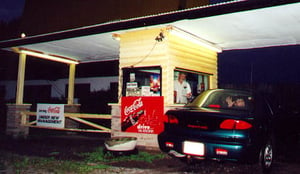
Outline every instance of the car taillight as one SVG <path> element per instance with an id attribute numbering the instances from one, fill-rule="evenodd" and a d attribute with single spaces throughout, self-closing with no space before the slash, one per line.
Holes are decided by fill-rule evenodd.
<path id="1" fill-rule="evenodd" d="M 171 115 L 166 115 L 167 117 L 167 121 L 166 119 L 167 123 L 172 124 L 178 124 L 179 122 L 177 118 L 175 116 Z"/>
<path id="2" fill-rule="evenodd" d="M 221 106 L 216 104 L 211 104 L 207 106 L 210 108 L 221 108 Z"/>
<path id="3" fill-rule="evenodd" d="M 220 128 L 223 129 L 241 130 L 243 130 L 251 128 L 252 126 L 251 124 L 245 121 L 240 120 L 228 119 L 226 120 L 225 120 L 220 124 Z"/>
<path id="4" fill-rule="evenodd" d="M 173 148 L 174 147 L 174 143 L 172 142 L 165 142 L 166 147 Z"/>
<path id="5" fill-rule="evenodd" d="M 196 125 L 188 124 L 187 127 L 194 128 L 202 129 L 206 129 L 207 131 L 208 127 L 209 126 L 203 125 Z"/>
<path id="6" fill-rule="evenodd" d="M 228 150 L 220 148 L 216 148 L 215 151 L 217 155 L 224 155 L 224 156 L 228 155 Z"/>

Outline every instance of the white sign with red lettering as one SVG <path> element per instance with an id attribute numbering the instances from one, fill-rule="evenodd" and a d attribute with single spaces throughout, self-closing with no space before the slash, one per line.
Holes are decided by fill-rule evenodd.
<path id="1" fill-rule="evenodd" d="M 60 128 L 64 128 L 65 123 L 64 112 L 64 104 L 37 104 L 37 126 L 49 127 Z"/>

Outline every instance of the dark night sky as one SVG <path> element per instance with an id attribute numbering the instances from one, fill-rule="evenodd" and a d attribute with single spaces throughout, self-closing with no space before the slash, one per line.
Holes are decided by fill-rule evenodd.
<path id="1" fill-rule="evenodd" d="M 284 47 L 276 47 L 256 49 L 243 50 L 239 50 L 225 51 L 219 55 L 219 65 L 218 70 L 219 82 L 224 84 L 233 83 L 250 83 L 251 73 L 252 71 L 253 75 L 253 83 L 300 83 L 300 46 L 286 46 Z M 0 0 L 0 21 L 9 21 L 13 19 L 22 15 L 25 0 Z"/>
<path id="2" fill-rule="evenodd" d="M 0 0 L 0 21 L 4 21 L 7 22 L 17 17 L 20 17 L 22 15 L 23 9 L 25 2 L 25 0 Z"/>
<path id="3" fill-rule="evenodd" d="M 253 72 L 253 83 L 300 83 L 300 46 L 283 46 L 281 47 L 275 47 L 255 49 L 225 51 L 219 55 L 219 83 L 249 83 L 251 78 L 251 72 Z"/>

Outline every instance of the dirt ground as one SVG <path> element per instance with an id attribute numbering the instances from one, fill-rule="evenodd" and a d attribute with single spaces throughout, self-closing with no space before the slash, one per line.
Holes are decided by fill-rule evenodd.
<path id="1" fill-rule="evenodd" d="M 53 152 L 58 152 L 54 158 L 66 160 L 81 160 L 79 156 L 74 153 L 89 152 L 98 147 L 103 145 L 105 139 L 109 137 L 109 135 L 101 136 L 91 136 L 76 134 L 69 135 L 31 136 L 25 140 L 13 140 L 8 138 L 0 137 L 0 150 L 26 156 L 32 156 L 49 157 L 53 156 Z M 188 165 L 176 159 L 169 157 L 163 158 L 165 159 L 156 160 L 151 163 L 143 162 L 117 162 L 110 164 L 114 167 L 104 170 L 97 170 L 92 173 L 155 173 L 183 173 L 187 174 L 192 173 L 203 173 L 207 174 L 228 173 L 239 173 L 248 174 L 257 173 L 258 169 L 258 165 L 242 164 L 227 162 L 204 161 L 194 164 Z M 296 174 L 300 173 L 300 143 L 299 142 L 284 147 L 279 151 L 277 159 L 276 159 L 272 173 L 279 174 Z M 8 169 L 0 169 L 0 173 L 10 173 Z M 160 153 L 159 151 L 154 153 Z"/>

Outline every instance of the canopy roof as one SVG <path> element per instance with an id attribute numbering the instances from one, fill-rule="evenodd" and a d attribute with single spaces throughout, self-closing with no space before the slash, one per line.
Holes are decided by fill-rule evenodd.
<path id="1" fill-rule="evenodd" d="M 300 2 L 289 1 L 266 3 L 271 1 L 260 0 L 262 1 L 239 1 L 190 9 L 186 10 L 167 13 L 131 19 L 112 22 L 70 30 L 59 32 L 5 41 L 0 42 L 0 48 L 5 49 L 13 47 L 18 47 L 54 55 L 75 59 L 82 63 L 87 62 L 113 60 L 119 59 L 119 42 L 111 37 L 113 33 L 119 33 L 149 27 L 164 26 L 171 25 L 209 42 L 224 50 L 256 48 L 286 45 L 296 45 L 300 43 Z"/>

